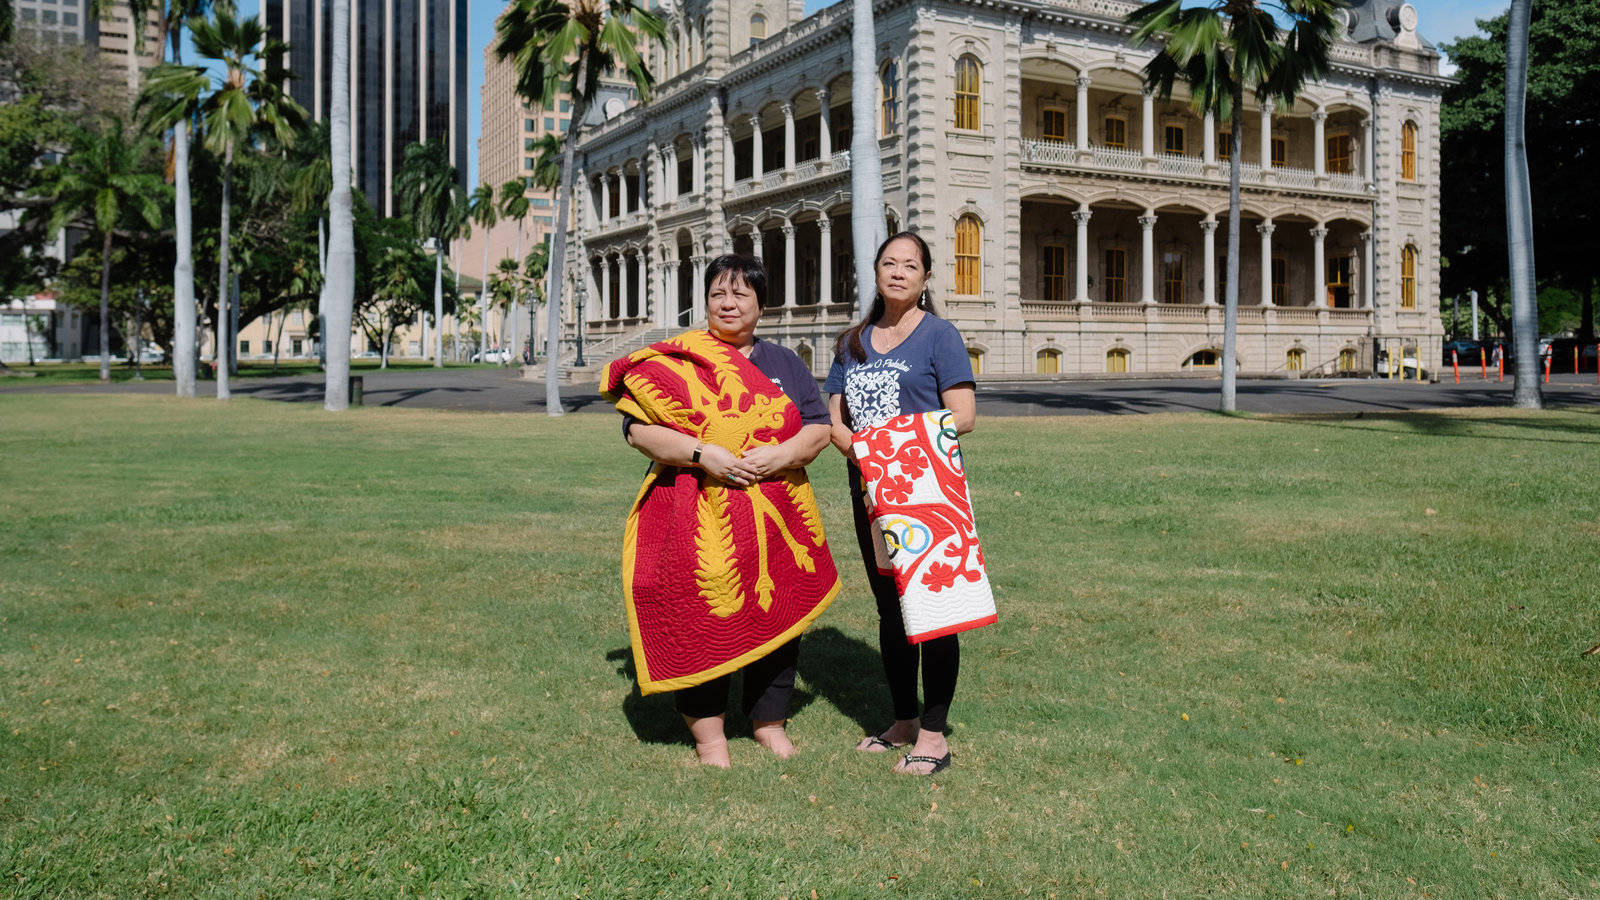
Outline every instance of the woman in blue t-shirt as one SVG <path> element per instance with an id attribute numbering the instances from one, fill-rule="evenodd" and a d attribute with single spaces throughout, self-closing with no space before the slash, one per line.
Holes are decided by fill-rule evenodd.
<path id="1" fill-rule="evenodd" d="M 945 732 L 959 669 L 958 636 L 952 634 L 914 645 L 907 641 L 893 577 L 877 570 L 861 474 L 851 456 L 851 435 L 857 429 L 880 426 L 896 416 L 948 409 L 954 414 L 958 434 L 971 431 L 975 422 L 974 376 L 962 338 L 954 326 L 936 315 L 927 287 L 933 263 L 927 242 L 913 232 L 900 232 L 882 243 L 875 258 L 876 296 L 867 318 L 841 334 L 823 392 L 829 395 L 833 443 L 847 458 L 858 542 L 880 616 L 880 650 L 894 710 L 894 724 L 861 740 L 856 749 L 874 753 L 913 746 L 893 770 L 914 774 L 933 774 L 950 766 L 952 758 Z M 916 686 L 919 663 L 922 672 L 923 694 L 920 716 Z"/>

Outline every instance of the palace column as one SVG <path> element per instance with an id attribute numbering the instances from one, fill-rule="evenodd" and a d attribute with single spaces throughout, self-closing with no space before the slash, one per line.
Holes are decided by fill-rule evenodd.
<path id="1" fill-rule="evenodd" d="M 1375 264 L 1373 235 L 1371 231 L 1366 231 L 1361 234 L 1362 248 L 1362 287 L 1363 307 L 1370 309 L 1375 309 Z"/>
<path id="2" fill-rule="evenodd" d="M 705 195 L 705 173 L 706 155 L 705 136 L 701 133 L 696 133 L 692 138 L 693 158 L 692 191 L 696 194 L 701 196 Z"/>
<path id="3" fill-rule="evenodd" d="M 701 321 L 707 318 L 707 312 L 705 304 L 704 278 L 708 259 L 704 256 L 694 256 L 693 261 L 693 281 L 690 287 L 694 312 L 694 321 Z"/>
<path id="4" fill-rule="evenodd" d="M 627 215 L 632 204 L 632 195 L 629 189 L 625 169 L 621 169 L 618 174 L 618 183 L 620 195 L 619 212 L 622 215 Z"/>
<path id="5" fill-rule="evenodd" d="M 1141 303 L 1155 303 L 1154 286 L 1154 244 L 1153 233 L 1157 218 L 1154 209 L 1148 209 L 1137 220 L 1141 228 L 1142 243 L 1141 262 Z"/>
<path id="6" fill-rule="evenodd" d="M 1142 92 L 1142 126 L 1141 155 L 1147 159 L 1155 157 L 1154 100 L 1154 92 L 1147 89 Z"/>
<path id="7" fill-rule="evenodd" d="M 1082 152 L 1089 148 L 1089 88 L 1092 80 L 1088 77 L 1081 75 L 1076 80 L 1077 95 L 1076 112 L 1076 133 L 1077 149 Z"/>
<path id="8" fill-rule="evenodd" d="M 749 116 L 752 126 L 752 180 L 760 181 L 763 175 L 763 141 L 759 114 L 753 114 Z"/>
<path id="9" fill-rule="evenodd" d="M 1088 204 L 1084 203 L 1071 215 L 1076 223 L 1075 286 L 1074 302 L 1085 303 L 1090 301 L 1088 290 L 1088 228 L 1092 213 Z"/>
<path id="10" fill-rule="evenodd" d="M 1362 119 L 1363 139 L 1363 150 L 1362 154 L 1365 170 L 1363 174 L 1365 182 L 1370 183 L 1375 182 L 1376 157 L 1375 153 L 1373 120 L 1370 116 Z"/>
<path id="11" fill-rule="evenodd" d="M 1271 171 L 1272 165 L 1271 142 L 1272 112 L 1270 101 L 1260 105 L 1260 128 L 1261 168 L 1263 172 Z"/>
<path id="12" fill-rule="evenodd" d="M 599 216 L 601 222 L 609 221 L 610 215 L 610 180 L 608 174 L 602 173 L 600 177 L 601 197 Z"/>
<path id="13" fill-rule="evenodd" d="M 752 243 L 752 255 L 758 260 L 764 261 L 764 241 L 762 233 L 758 225 L 751 225 Z"/>
<path id="14" fill-rule="evenodd" d="M 1203 232 L 1203 303 L 1208 306 L 1217 306 L 1216 289 L 1216 269 L 1215 234 L 1219 224 L 1213 215 L 1209 215 L 1200 222 Z"/>
<path id="15" fill-rule="evenodd" d="M 831 160 L 832 152 L 831 133 L 829 117 L 831 111 L 830 104 L 830 91 L 826 88 L 816 89 L 816 95 L 820 105 L 819 120 L 819 155 L 822 160 Z"/>
<path id="16" fill-rule="evenodd" d="M 636 254 L 637 269 L 636 274 L 634 304 L 634 315 L 640 317 L 648 316 L 648 286 L 647 282 L 648 266 L 648 257 L 647 248 L 641 248 Z"/>
<path id="17" fill-rule="evenodd" d="M 1216 124 L 1214 111 L 1208 108 L 1204 114 L 1203 123 L 1203 162 L 1207 167 L 1217 164 L 1216 149 Z"/>
<path id="18" fill-rule="evenodd" d="M 601 269 L 602 277 L 600 310 L 601 314 L 600 318 L 611 318 L 611 289 L 612 283 L 610 257 L 606 255 L 601 257 Z"/>
<path id="19" fill-rule="evenodd" d="M 1325 259 L 1324 255 L 1325 239 L 1329 233 L 1327 228 L 1319 224 L 1309 230 L 1313 240 L 1313 291 L 1309 306 L 1318 307 L 1327 305 L 1326 292 Z"/>
<path id="20" fill-rule="evenodd" d="M 831 286 L 832 273 L 831 218 L 825 213 L 818 219 L 819 241 L 819 271 L 818 302 L 822 307 L 832 303 Z"/>
<path id="21" fill-rule="evenodd" d="M 724 165 L 723 178 L 724 190 L 730 192 L 736 182 L 735 171 L 736 150 L 731 123 L 723 129 L 724 139 L 723 143 Z"/>
<path id="22" fill-rule="evenodd" d="M 1261 285 L 1260 302 L 1262 306 L 1272 306 L 1272 235 L 1276 227 L 1269 218 L 1256 227 L 1261 237 L 1260 249 L 1261 259 Z"/>
<path id="23" fill-rule="evenodd" d="M 784 171 L 792 176 L 795 165 L 796 149 L 796 134 L 793 103 L 785 102 L 781 105 L 784 121 Z"/>
<path id="24" fill-rule="evenodd" d="M 1313 113 L 1314 135 L 1314 173 L 1319 178 L 1326 175 L 1326 159 L 1325 126 L 1327 115 L 1325 108 L 1318 107 Z"/>
<path id="25" fill-rule="evenodd" d="M 784 289 L 783 306 L 796 306 L 796 272 L 797 266 L 795 265 L 796 229 L 792 222 L 786 219 L 782 227 L 782 232 L 784 236 L 784 276 L 783 281 Z"/>

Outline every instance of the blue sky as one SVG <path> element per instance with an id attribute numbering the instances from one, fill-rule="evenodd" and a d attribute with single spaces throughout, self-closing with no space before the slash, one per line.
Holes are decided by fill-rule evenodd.
<path id="1" fill-rule="evenodd" d="M 483 80 L 483 51 L 493 37 L 493 21 L 505 4 L 496 0 L 475 0 L 471 4 L 468 57 L 469 65 L 469 82 L 467 92 L 468 117 L 469 183 L 476 183 L 476 149 L 480 126 L 480 91 Z M 1461 0 L 1451 3 L 1434 0 L 1412 0 L 1419 13 L 1419 32 L 1434 44 L 1445 43 L 1463 35 L 1475 33 L 1475 20 L 1496 16 L 1508 9 L 1508 3 L 1497 0 Z M 258 0 L 244 0 L 240 7 L 243 13 L 254 16 L 259 8 Z M 816 0 L 806 0 L 805 11 L 809 14 L 829 4 Z M 1445 65 L 1446 72 L 1454 68 Z"/>

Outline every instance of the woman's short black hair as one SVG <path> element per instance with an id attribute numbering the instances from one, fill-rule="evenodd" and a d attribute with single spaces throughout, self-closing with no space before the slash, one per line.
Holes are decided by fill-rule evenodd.
<path id="1" fill-rule="evenodd" d="M 727 275 L 738 281 L 742 281 L 756 296 L 758 307 L 764 308 L 767 300 L 767 278 L 763 263 L 760 259 L 753 256 L 741 254 L 725 254 L 712 259 L 705 272 L 704 294 L 709 297 L 710 288 L 720 277 Z"/>

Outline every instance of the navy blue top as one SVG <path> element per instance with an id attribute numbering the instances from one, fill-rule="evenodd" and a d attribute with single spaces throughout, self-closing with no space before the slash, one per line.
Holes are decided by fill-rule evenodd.
<path id="1" fill-rule="evenodd" d="M 853 430 L 878 426 L 899 415 L 928 412 L 944 407 L 939 394 L 952 386 L 974 381 L 970 359 L 958 330 L 953 324 L 927 312 L 908 337 L 888 353 L 877 353 L 870 344 L 874 326 L 864 328 L 860 337 L 867 358 L 860 362 L 847 352 L 836 355 L 822 390 L 829 394 L 843 394 L 845 412 Z"/>

